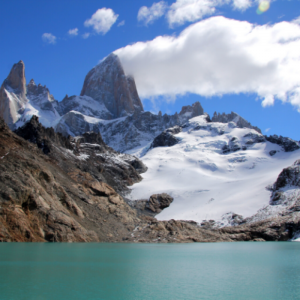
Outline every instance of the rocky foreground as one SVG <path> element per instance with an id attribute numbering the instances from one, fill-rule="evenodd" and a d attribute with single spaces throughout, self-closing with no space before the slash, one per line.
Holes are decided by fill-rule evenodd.
<path id="1" fill-rule="evenodd" d="M 127 186 L 142 179 L 140 174 L 146 171 L 146 167 L 137 158 L 119 153 L 104 144 L 100 134 L 87 133 L 79 137 L 64 137 L 50 128 L 45 129 L 34 116 L 30 121 L 14 133 L 7 126 L 2 118 L 0 121 L 0 241 L 5 242 L 160 242 L 209 242 L 232 241 L 285 241 L 291 239 L 300 229 L 300 200 L 295 199 L 280 214 L 261 221 L 252 219 L 236 226 L 221 228 L 214 228 L 209 221 L 200 225 L 191 221 L 157 221 L 154 216 L 173 201 L 167 196 L 157 195 L 134 204 L 126 199 Z M 297 163 L 284 171 L 279 177 L 279 183 L 274 186 L 274 204 L 285 201 L 284 186 L 291 184 L 299 185 L 299 164 Z"/>

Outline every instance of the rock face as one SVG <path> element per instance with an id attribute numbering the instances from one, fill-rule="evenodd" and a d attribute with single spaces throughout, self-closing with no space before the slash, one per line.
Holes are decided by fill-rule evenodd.
<path id="1" fill-rule="evenodd" d="M 244 127 L 253 129 L 261 133 L 261 131 L 258 127 L 254 126 L 253 126 L 247 121 L 240 116 L 234 112 L 232 112 L 229 114 L 222 113 L 222 114 L 215 112 L 211 120 L 213 122 L 227 123 L 232 121 L 236 123 L 239 128 L 244 128 Z"/>
<path id="2" fill-rule="evenodd" d="M 165 193 L 161 193 L 163 194 L 155 194 L 151 196 L 147 204 L 147 208 L 154 212 L 155 213 L 157 213 L 161 212 L 164 208 L 169 207 L 172 202 L 173 202 L 174 198 Z"/>
<path id="3" fill-rule="evenodd" d="M 8 76 L 4 81 L 0 89 L 0 117 L 3 118 L 10 128 L 14 128 L 14 125 L 17 121 L 24 110 L 27 100 L 25 96 L 26 94 L 26 90 L 25 67 L 23 61 L 20 61 L 16 64 L 14 64 Z"/>
<path id="4" fill-rule="evenodd" d="M 133 113 L 136 111 L 143 111 L 143 107 L 136 90 L 134 79 L 125 75 L 123 68 L 119 59 L 115 54 L 110 54 L 105 60 L 91 70 L 87 75 L 80 95 L 83 96 L 88 96 L 105 105 L 108 110 L 112 115 L 113 118 L 122 117 Z"/>
<path id="5" fill-rule="evenodd" d="M 280 145 L 283 148 L 285 152 L 291 152 L 299 149 L 299 143 L 289 138 L 275 135 L 274 135 L 267 137 L 267 136 L 265 137 L 267 141 L 271 142 L 272 143 Z"/>
<path id="6" fill-rule="evenodd" d="M 175 199 L 166 193 L 161 193 L 163 194 L 157 194 L 151 195 L 149 199 L 144 199 L 133 201 L 127 199 L 127 203 L 132 207 L 137 210 L 139 216 L 143 216 L 144 215 L 154 217 L 164 209 L 170 206 L 170 205 L 173 201 Z"/>
<path id="7" fill-rule="evenodd" d="M 57 110 L 61 116 L 67 115 L 69 112 L 74 111 L 82 113 L 83 115 L 106 120 L 109 120 L 113 118 L 113 115 L 109 112 L 104 104 L 97 101 L 90 97 L 86 96 L 74 96 L 68 97 L 66 94 L 66 97 L 60 102 L 58 104 Z"/>
<path id="8" fill-rule="evenodd" d="M 180 111 L 180 116 L 185 116 L 191 118 L 204 114 L 204 111 L 200 103 L 200 102 L 196 101 L 192 106 L 183 106 L 181 112 Z"/>
<path id="9" fill-rule="evenodd" d="M 78 174 L 75 176 L 80 176 L 80 173 L 71 170 L 75 167 L 85 172 L 88 170 L 91 175 L 98 180 L 107 183 L 114 188 L 120 193 L 126 194 L 128 190 L 127 186 L 132 184 L 141 180 L 140 174 L 147 170 L 146 166 L 138 159 L 130 155 L 118 153 L 104 143 L 100 134 L 93 132 L 87 132 L 80 136 L 74 137 L 66 137 L 59 133 L 56 133 L 53 128 L 45 128 L 39 123 L 39 119 L 34 115 L 31 120 L 15 131 L 16 134 L 35 144 L 46 154 L 56 160 L 59 166 L 64 170 L 68 170 L 68 173 Z"/>
<path id="10" fill-rule="evenodd" d="M 199 102 L 195 102 L 194 106 L 189 106 L 183 110 L 186 111 L 191 111 L 187 114 L 185 113 L 173 114 L 175 115 L 160 114 L 156 115 L 149 112 L 139 112 L 137 111 L 133 114 L 126 117 L 116 119 L 108 121 L 87 117 L 83 114 L 76 111 L 69 112 L 63 116 L 56 126 L 55 130 L 65 135 L 79 135 L 83 132 L 92 130 L 97 132 L 101 132 L 104 142 L 113 148 L 118 151 L 123 152 L 148 144 L 165 129 L 183 124 L 191 118 L 191 115 L 200 112 L 196 109 L 201 106 Z"/>
<path id="11" fill-rule="evenodd" d="M 58 101 L 54 99 L 53 95 L 52 95 L 47 87 L 40 84 L 36 85 L 33 79 L 32 78 L 27 86 L 27 92 L 26 96 L 31 103 L 35 105 L 41 109 L 45 111 L 50 111 L 55 114 L 57 114 L 56 109 L 58 105 Z"/>
<path id="12" fill-rule="evenodd" d="M 18 128 L 15 132 L 17 135 L 35 144 L 46 154 L 51 152 L 54 145 L 65 148 L 70 150 L 74 149 L 73 148 L 70 137 L 66 137 L 59 133 L 56 133 L 53 128 L 46 128 L 41 125 L 37 116 L 33 116 L 30 121 L 23 126 Z"/>
<path id="13" fill-rule="evenodd" d="M 161 134 L 154 138 L 154 139 L 150 147 L 150 148 L 163 147 L 167 146 L 168 147 L 176 145 L 180 140 L 173 135 L 176 134 L 180 132 L 182 127 L 176 126 L 172 128 L 170 128 L 162 132 Z"/>
<path id="14" fill-rule="evenodd" d="M 300 187 L 300 160 L 297 160 L 293 165 L 287 168 L 283 169 L 283 170 L 279 175 L 274 185 L 274 187 L 275 191 L 285 187 L 288 186 L 293 186 Z"/>

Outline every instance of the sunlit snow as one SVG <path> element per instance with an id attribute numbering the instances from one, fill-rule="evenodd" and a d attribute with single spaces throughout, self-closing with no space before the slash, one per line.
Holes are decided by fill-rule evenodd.
<path id="1" fill-rule="evenodd" d="M 201 221 L 210 219 L 219 220 L 225 213 L 232 212 L 248 217 L 254 214 L 263 207 L 269 204 L 271 192 L 265 188 L 274 183 L 282 169 L 292 164 L 300 155 L 300 150 L 292 152 L 284 152 L 280 146 L 267 142 L 260 143 L 246 144 L 248 138 L 244 137 L 248 133 L 260 134 L 253 129 L 245 128 L 236 128 L 235 123 L 231 122 L 227 124 L 221 123 L 207 123 L 204 115 L 191 119 L 181 133 L 175 135 L 181 140 L 177 145 L 170 147 L 160 147 L 149 150 L 141 159 L 148 166 L 148 171 L 142 175 L 144 179 L 140 182 L 133 185 L 130 197 L 134 200 L 149 198 L 152 194 L 165 192 L 174 197 L 174 202 L 155 217 L 160 220 L 176 219 Z M 223 154 L 221 148 L 229 142 L 235 136 L 242 147 L 247 145 L 247 149 Z M 273 156 L 268 155 L 271 150 L 279 151 Z M 143 153 L 142 149 L 137 149 L 137 155 Z"/>

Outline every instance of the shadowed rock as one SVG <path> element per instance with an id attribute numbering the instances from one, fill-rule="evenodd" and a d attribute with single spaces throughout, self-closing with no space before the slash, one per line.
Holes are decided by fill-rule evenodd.
<path id="1" fill-rule="evenodd" d="M 278 144 L 278 145 L 282 146 L 285 152 L 291 152 L 300 149 L 298 142 L 295 141 L 289 138 L 275 135 L 270 135 L 272 136 L 265 136 L 266 140 L 272 143 Z"/>

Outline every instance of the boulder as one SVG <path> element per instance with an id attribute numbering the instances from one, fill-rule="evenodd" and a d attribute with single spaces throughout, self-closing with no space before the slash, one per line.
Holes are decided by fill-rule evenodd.
<path id="1" fill-rule="evenodd" d="M 150 197 L 148 202 L 147 203 L 146 207 L 152 211 L 153 212 L 158 213 L 165 208 L 171 206 L 169 205 L 173 202 L 174 198 L 173 198 L 169 195 L 165 193 L 161 193 L 163 194 L 155 194 Z"/>

